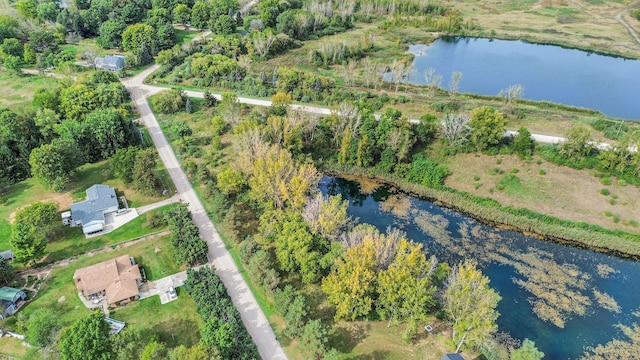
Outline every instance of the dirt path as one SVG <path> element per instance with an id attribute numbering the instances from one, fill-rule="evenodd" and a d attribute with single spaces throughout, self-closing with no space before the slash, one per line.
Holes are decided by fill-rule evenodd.
<path id="1" fill-rule="evenodd" d="M 640 45 L 640 37 L 638 33 L 626 22 L 622 16 L 623 14 L 636 6 L 640 3 L 640 1 L 636 1 L 636 2 L 631 4 L 626 8 L 621 11 L 617 14 L 616 14 L 614 18 L 624 26 L 628 31 L 636 40 Z"/>

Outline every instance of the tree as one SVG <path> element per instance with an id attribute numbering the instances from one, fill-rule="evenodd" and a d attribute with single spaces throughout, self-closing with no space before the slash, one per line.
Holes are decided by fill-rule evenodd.
<path id="1" fill-rule="evenodd" d="M 451 98 L 454 98 L 457 94 L 459 89 L 459 85 L 462 78 L 462 72 L 461 72 L 455 71 L 457 72 L 453 72 L 449 83 L 449 94 Z"/>
<path id="2" fill-rule="evenodd" d="M 46 108 L 44 109 L 38 110 L 34 119 L 35 124 L 39 129 L 41 133 L 45 140 L 50 141 L 56 136 L 55 127 L 60 124 L 60 116 L 54 111 Z"/>
<path id="3" fill-rule="evenodd" d="M 528 339 L 524 339 L 524 340 L 520 348 L 511 350 L 510 359 L 513 360 L 540 360 L 544 358 L 544 353 L 537 349 L 534 342 Z"/>
<path id="4" fill-rule="evenodd" d="M 56 22 L 57 16 L 60 11 L 60 7 L 58 3 L 54 1 L 43 1 L 38 4 L 37 9 L 37 15 L 38 19 L 42 22 L 52 22 L 50 23 Z"/>
<path id="5" fill-rule="evenodd" d="M 305 324 L 306 324 L 308 312 L 308 306 L 306 302 L 306 298 L 302 295 L 297 295 L 288 307 L 285 315 L 286 327 L 284 331 L 285 335 L 291 338 L 295 338 L 299 336 L 303 333 Z"/>
<path id="6" fill-rule="evenodd" d="M 278 92 L 271 99 L 272 105 L 271 103 L 270 114 L 278 116 L 284 116 L 287 114 L 287 110 L 292 102 L 291 96 L 288 94 Z"/>
<path id="7" fill-rule="evenodd" d="M 62 139 L 56 139 L 49 144 L 45 144 L 32 150 L 29 158 L 29 162 L 33 176 L 47 186 L 55 190 L 62 189 L 72 171 L 76 169 L 84 160 L 73 150 L 77 147 L 72 142 Z"/>
<path id="8" fill-rule="evenodd" d="M 487 106 L 482 106 L 482 107 L 474 109 L 471 114 L 471 118 L 469 125 L 471 128 L 471 132 L 470 139 L 475 146 L 479 151 L 483 151 L 489 147 L 497 145 L 504 137 L 506 125 L 506 120 L 501 112 L 498 111 Z"/>
<path id="9" fill-rule="evenodd" d="M 132 170 L 133 178 L 133 185 L 135 189 L 149 195 L 156 195 L 162 187 L 162 184 L 156 170 L 158 157 L 157 152 L 155 148 L 148 148 L 139 152 Z"/>
<path id="10" fill-rule="evenodd" d="M 189 21 L 191 17 L 191 9 L 185 5 L 183 4 L 178 4 L 175 8 L 173 12 L 173 21 L 182 24 L 185 30 L 189 29 L 188 28 L 187 24 Z"/>
<path id="11" fill-rule="evenodd" d="M 211 4 L 207 1 L 196 1 L 192 8 L 191 13 L 191 23 L 195 28 L 200 29 L 204 29 L 207 27 L 208 23 L 211 18 Z"/>
<path id="12" fill-rule="evenodd" d="M 168 358 L 170 360 L 222 360 L 222 359 L 217 352 L 217 349 L 212 349 L 203 344 L 198 344 L 188 348 L 183 345 L 181 345 L 169 351 Z"/>
<path id="13" fill-rule="evenodd" d="M 445 114 L 442 123 L 442 132 L 449 143 L 450 146 L 458 147 L 465 143 L 468 139 L 471 128 L 469 125 L 470 119 L 466 114 Z"/>
<path id="14" fill-rule="evenodd" d="M 182 91 L 178 89 L 171 89 L 162 91 L 155 95 L 151 100 L 154 109 L 165 114 L 169 114 L 177 112 L 185 108 L 185 97 Z"/>
<path id="15" fill-rule="evenodd" d="M 37 0 L 20 0 L 16 3 L 15 7 L 21 17 L 26 20 L 31 19 L 37 19 Z"/>
<path id="16" fill-rule="evenodd" d="M 13 276 L 13 268 L 11 264 L 8 260 L 5 259 L 0 257 L 0 282 L 5 285 L 9 285 L 11 280 Z"/>
<path id="17" fill-rule="evenodd" d="M 520 84 L 512 85 L 500 91 L 499 97 L 502 97 L 505 104 L 505 109 L 509 111 L 513 110 L 513 104 L 519 100 L 523 96 L 524 92 L 524 87 Z"/>
<path id="18" fill-rule="evenodd" d="M 103 110 L 96 110 L 86 116 L 85 125 L 89 131 L 92 142 L 90 145 L 91 151 L 94 156 L 92 160 L 105 159 L 109 158 L 115 154 L 117 150 L 136 144 L 136 140 L 133 130 L 133 125 L 131 121 L 122 116 L 122 113 L 113 108 L 108 108 Z"/>
<path id="19" fill-rule="evenodd" d="M 236 33 L 237 22 L 228 15 L 222 15 L 216 19 L 210 27 L 215 34 L 224 35 L 231 35 Z"/>
<path id="20" fill-rule="evenodd" d="M 136 160 L 140 151 L 140 149 L 131 145 L 130 147 L 118 149 L 115 153 L 109 160 L 109 165 L 112 172 L 115 176 L 123 180 L 127 185 L 133 181 L 133 174 L 132 169 L 134 168 Z"/>
<path id="21" fill-rule="evenodd" d="M 309 359 L 320 359 L 327 352 L 328 332 L 327 327 L 319 319 L 315 319 L 308 322 L 305 326 L 299 341 L 304 353 L 308 356 Z"/>
<path id="22" fill-rule="evenodd" d="M 521 159 L 527 158 L 531 156 L 535 147 L 535 143 L 530 133 L 527 128 L 522 127 L 518 130 L 518 134 L 513 138 L 513 149 L 518 155 Z"/>
<path id="23" fill-rule="evenodd" d="M 151 55 L 155 55 L 157 52 L 157 37 L 156 30 L 148 24 L 138 23 L 127 27 L 122 34 L 122 46 L 124 50 L 137 54 L 144 48 L 148 48 Z"/>
<path id="24" fill-rule="evenodd" d="M 122 35 L 127 27 L 126 23 L 120 20 L 106 20 L 100 27 L 99 32 L 100 36 L 96 38 L 96 43 L 101 47 L 105 49 L 120 48 L 122 45 Z"/>
<path id="25" fill-rule="evenodd" d="M 14 252 L 16 262 L 27 265 L 32 265 L 36 263 L 44 256 L 47 243 L 46 239 L 42 233 L 38 232 L 36 228 L 28 224 L 16 223 L 12 229 L 10 242 Z"/>
<path id="26" fill-rule="evenodd" d="M 53 202 L 35 202 L 19 210 L 15 216 L 15 222 L 25 224 L 33 227 L 44 234 L 46 229 L 55 224 L 56 224 L 59 219 L 57 211 L 57 204 Z"/>
<path id="27" fill-rule="evenodd" d="M 57 112 L 60 104 L 59 92 L 55 90 L 51 91 L 45 88 L 37 88 L 35 91 L 32 102 L 32 105 L 37 109 L 48 109 Z"/>
<path id="28" fill-rule="evenodd" d="M 55 341 L 55 335 L 59 328 L 58 319 L 49 308 L 41 308 L 34 311 L 28 318 L 26 326 L 27 329 L 26 334 L 26 339 L 29 344 L 39 347 L 47 347 Z"/>
<path id="29" fill-rule="evenodd" d="M 235 170 L 228 166 L 223 166 L 225 167 L 221 168 L 216 177 L 217 179 L 218 188 L 227 195 L 232 194 L 238 193 L 246 184 L 245 180 L 241 173 Z"/>
<path id="30" fill-rule="evenodd" d="M 109 326 L 105 319 L 104 314 L 96 312 L 88 316 L 79 319 L 70 327 L 63 329 L 60 339 L 60 352 L 62 360 L 107 360 L 111 358 L 111 348 L 109 342 Z"/>
<path id="31" fill-rule="evenodd" d="M 489 287 L 489 279 L 478 270 L 475 261 L 467 260 L 453 268 L 447 280 L 443 296 L 444 301 L 443 308 L 452 324 L 452 339 L 457 346 L 457 352 L 465 343 L 470 346 L 478 346 L 487 340 L 497 329 L 496 321 L 499 315 L 496 309 L 497 305 L 501 298 L 494 290 Z"/>
<path id="32" fill-rule="evenodd" d="M 64 115 L 66 119 L 70 119 L 78 121 L 82 121 L 86 115 L 97 109 L 98 105 L 97 95 L 94 89 L 84 84 L 77 84 L 63 88 L 60 93 L 60 102 L 59 109 Z"/>
<path id="33" fill-rule="evenodd" d="M 142 360 L 155 360 L 166 359 L 167 354 L 167 350 L 164 343 L 153 340 L 147 343 L 142 352 L 140 358 Z"/>
<path id="34" fill-rule="evenodd" d="M 312 234 L 321 236 L 328 241 L 336 241 L 341 232 L 352 222 L 352 218 L 347 214 L 348 200 L 343 201 L 341 195 L 331 196 L 326 198 L 321 194 L 319 194 L 308 200 L 303 210 L 303 216 Z"/>
<path id="35" fill-rule="evenodd" d="M 322 290 L 327 296 L 329 304 L 336 308 L 335 321 L 345 319 L 355 320 L 357 318 L 368 315 L 372 308 L 375 291 L 375 285 L 376 275 L 375 271 L 376 263 L 376 253 L 372 239 L 368 238 L 361 243 L 348 249 L 344 254 L 342 258 L 337 260 L 335 270 L 322 280 Z"/>
<path id="36" fill-rule="evenodd" d="M 9 55 L 11 56 L 6 56 L 4 59 L 4 67 L 9 71 L 15 75 L 20 76 L 24 75 L 23 74 L 22 69 L 23 65 L 22 60 L 19 56 L 13 56 Z"/>
<path id="37" fill-rule="evenodd" d="M 589 142 L 591 137 L 589 129 L 580 125 L 572 125 L 565 133 L 566 140 L 560 143 L 558 147 L 559 153 L 566 158 L 579 158 L 587 156 L 590 153 L 593 146 Z"/>
<path id="38" fill-rule="evenodd" d="M 147 343 L 155 341 L 155 337 L 145 331 L 142 331 L 138 329 L 130 328 L 126 328 L 117 334 L 115 334 L 110 336 L 110 344 L 113 354 L 113 360 L 119 360 L 140 359 L 142 351 L 143 351 Z"/>
<path id="39" fill-rule="evenodd" d="M 24 48 L 18 39 L 14 38 L 5 39 L 0 47 L 3 53 L 11 56 L 22 57 L 24 52 Z"/>
<path id="40" fill-rule="evenodd" d="M 429 311 L 436 303 L 433 296 L 436 289 L 432 284 L 432 277 L 437 265 L 435 258 L 428 262 L 420 244 L 414 244 L 402 238 L 397 246 L 395 258 L 388 269 L 381 271 L 378 275 L 378 291 L 380 295 L 377 301 L 377 306 L 382 317 L 388 319 L 388 328 L 394 320 L 409 320 L 411 326 L 421 320 L 426 320 Z M 408 326 L 409 333 L 414 333 L 416 327 Z"/>

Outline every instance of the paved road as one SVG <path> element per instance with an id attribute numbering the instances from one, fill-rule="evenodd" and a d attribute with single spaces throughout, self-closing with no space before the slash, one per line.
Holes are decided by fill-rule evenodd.
<path id="1" fill-rule="evenodd" d="M 157 149 L 163 163 L 174 183 L 181 199 L 189 204 L 189 208 L 192 213 L 194 223 L 198 226 L 201 236 L 207 243 L 209 247 L 208 258 L 210 264 L 214 265 L 217 273 L 225 285 L 230 296 L 241 315 L 244 324 L 258 348 L 260 355 L 263 359 L 283 359 L 287 358 L 269 323 L 248 286 L 239 272 L 237 267 L 201 204 L 160 127 L 147 102 L 146 97 L 164 89 L 141 84 L 145 77 L 155 70 L 158 66 L 153 66 L 134 77 L 123 82 L 129 91 L 136 107 L 140 114 L 142 123 L 146 126 Z"/>

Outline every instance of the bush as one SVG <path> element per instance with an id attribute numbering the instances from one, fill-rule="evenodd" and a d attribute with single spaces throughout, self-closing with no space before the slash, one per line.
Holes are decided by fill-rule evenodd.
<path id="1" fill-rule="evenodd" d="M 600 179 L 600 181 L 602 185 L 606 185 L 607 186 L 612 184 L 612 181 L 610 177 L 604 177 Z"/>
<path id="2" fill-rule="evenodd" d="M 541 169 L 538 171 L 539 175 L 546 175 L 546 171 L 542 169 Z"/>
<path id="3" fill-rule="evenodd" d="M 444 179 L 451 173 L 445 166 L 437 164 L 427 159 L 421 154 L 415 155 L 411 164 L 411 168 L 407 174 L 406 179 L 411 182 L 434 188 L 441 187 L 444 183 Z"/>
<path id="4" fill-rule="evenodd" d="M 176 89 L 172 89 L 170 90 L 165 90 L 159 93 L 152 98 L 151 102 L 156 111 L 168 114 L 175 113 L 181 110 L 185 109 L 185 101 L 182 90 Z"/>
<path id="5" fill-rule="evenodd" d="M 602 188 L 600 191 L 600 194 L 606 196 L 610 195 L 610 190 L 606 188 Z"/>

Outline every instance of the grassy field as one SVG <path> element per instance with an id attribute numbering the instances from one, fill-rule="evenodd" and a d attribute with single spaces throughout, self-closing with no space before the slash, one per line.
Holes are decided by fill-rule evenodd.
<path id="1" fill-rule="evenodd" d="M 62 325 L 68 325 L 77 319 L 89 314 L 90 310 L 83 305 L 78 297 L 76 287 L 73 281 L 73 273 L 77 269 L 126 254 L 133 256 L 145 271 L 151 280 L 157 279 L 182 270 L 175 264 L 172 249 L 170 243 L 170 235 L 155 236 L 132 245 L 123 244 L 115 248 L 108 248 L 101 252 L 81 256 L 66 266 L 54 268 L 44 282 L 38 295 L 19 312 L 25 316 L 40 308 L 49 308 L 59 315 L 58 319 Z M 170 306 L 160 306 L 159 300 L 146 299 L 137 304 L 130 305 L 116 310 L 111 314 L 112 318 L 129 322 L 128 326 L 141 328 L 156 332 L 161 336 L 170 337 L 173 332 L 169 326 L 157 327 L 162 323 L 169 323 L 178 316 L 192 323 L 190 327 L 197 330 L 176 332 L 174 344 L 192 344 L 199 325 L 195 307 L 184 291 L 179 293 L 183 299 Z M 2 325 L 9 329 L 15 326 L 15 316 L 4 321 Z"/>
<path id="2" fill-rule="evenodd" d="M 0 106 L 8 107 L 17 112 L 23 114 L 33 109 L 31 104 L 34 92 L 38 88 L 54 89 L 59 84 L 58 80 L 52 77 L 39 76 L 35 75 L 26 75 L 19 77 L 4 71 L 0 71 L 0 82 L 2 85 L 0 88 Z"/>
<path id="3" fill-rule="evenodd" d="M 640 46 L 623 25 L 614 18 L 619 15 L 637 30 L 639 26 L 638 21 L 629 16 L 629 8 L 635 2 L 630 0 L 601 0 L 597 1 L 581 0 L 518 0 L 512 1 L 490 0 L 479 3 L 474 1 L 448 1 L 448 5 L 461 10 L 466 21 L 473 23 L 473 29 L 466 31 L 466 35 L 482 37 L 492 37 L 525 40 L 540 43 L 548 43 L 635 58 L 640 58 Z"/>

